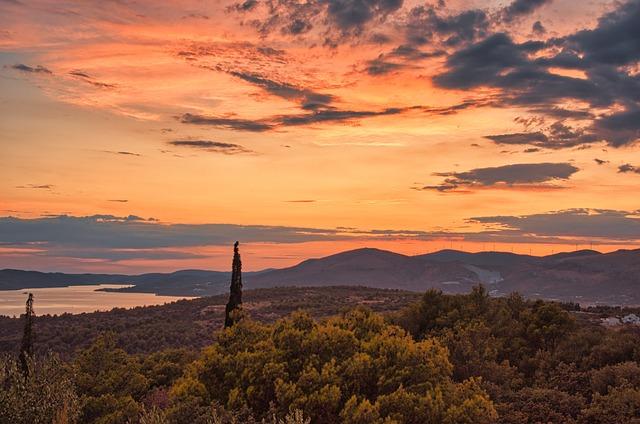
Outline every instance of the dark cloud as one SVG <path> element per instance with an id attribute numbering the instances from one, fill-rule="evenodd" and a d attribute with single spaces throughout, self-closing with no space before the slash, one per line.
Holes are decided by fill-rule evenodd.
<path id="1" fill-rule="evenodd" d="M 289 83 L 276 81 L 257 74 L 234 71 L 228 71 L 229 74 L 262 88 L 269 93 L 276 96 L 289 100 L 299 102 L 304 109 L 314 109 L 328 106 L 334 99 L 333 95 L 323 94 L 307 89 L 298 87 Z"/>
<path id="2" fill-rule="evenodd" d="M 352 236 L 346 230 L 274 226 L 218 224 L 163 224 L 135 216 L 123 217 L 108 215 L 98 215 L 78 217 L 64 215 L 31 219 L 9 217 L 0 218 L 0 243 L 15 245 L 34 243 L 41 245 L 53 245 L 65 247 L 98 247 L 108 249 L 141 249 L 211 245 L 222 245 L 232 243 L 236 240 L 251 242 L 295 243 L 299 242 L 348 239 Z"/>
<path id="3" fill-rule="evenodd" d="M 376 111 L 365 111 L 343 110 L 334 109 L 314 111 L 313 113 L 298 115 L 288 115 L 277 117 L 276 122 L 283 126 L 290 126 L 309 125 L 317 123 L 353 121 L 352 120 L 379 116 L 398 115 L 414 109 L 419 109 L 419 107 L 403 107 L 401 108 L 387 108 Z"/>
<path id="4" fill-rule="evenodd" d="M 184 113 L 180 118 L 180 122 L 186 124 L 192 124 L 209 126 L 226 129 L 255 132 L 262 132 L 274 129 L 273 125 L 263 121 L 242 119 L 230 117 L 214 117 L 188 113 Z"/>
<path id="5" fill-rule="evenodd" d="M 523 145 L 529 144 L 534 145 L 540 143 L 548 143 L 548 137 L 544 133 L 540 132 L 534 132 L 530 133 L 517 133 L 494 135 L 485 136 L 485 138 L 493 141 L 498 144 L 508 144 Z"/>
<path id="6" fill-rule="evenodd" d="M 249 153 L 253 152 L 240 145 L 236 144 L 204 140 L 175 140 L 169 142 L 170 145 L 181 147 L 185 147 L 204 150 L 210 152 L 221 153 L 231 155 Z"/>
<path id="7" fill-rule="evenodd" d="M 247 23 L 254 26 L 264 37 L 275 30 L 283 34 L 294 36 L 300 36 L 307 33 L 316 27 L 324 28 L 321 32 L 327 46 L 336 46 L 340 41 L 362 35 L 367 27 L 384 21 L 386 17 L 400 9 L 403 4 L 402 0 L 311 0 L 303 2 L 292 0 L 266 0 L 264 11 L 256 13 L 255 18 L 248 19 Z M 232 6 L 227 10 L 244 14 L 258 10 L 259 4 L 255 1 L 246 1 Z"/>
<path id="8" fill-rule="evenodd" d="M 509 22 L 519 18 L 530 14 L 536 10 L 544 5 L 552 2 L 552 0 L 514 0 L 509 6 L 505 7 L 502 11 L 502 16 L 505 21 Z"/>
<path id="9" fill-rule="evenodd" d="M 497 226 L 505 231 L 513 231 L 517 233 L 530 235 L 532 240 L 538 237 L 559 237 L 600 238 L 626 241 L 640 239 L 640 211 L 631 212 L 611 210 L 589 209 L 571 209 L 556 212 L 518 216 L 495 216 L 470 218 L 470 222 L 486 224 L 493 226 Z"/>
<path id="10" fill-rule="evenodd" d="M 570 147 L 602 140 L 616 147 L 634 143 L 640 136 L 640 74 L 633 70 L 640 57 L 640 47 L 637 41 L 640 37 L 640 0 L 630 0 L 619 4 L 615 10 L 601 17 L 595 29 L 579 31 L 566 37 L 516 44 L 507 33 L 494 34 L 458 50 L 447 58 L 446 71 L 434 77 L 434 83 L 442 88 L 465 90 L 483 87 L 498 89 L 502 94 L 499 104 L 503 106 L 523 106 L 559 119 L 589 120 L 591 125 L 581 126 L 582 130 L 567 130 L 568 125 L 563 123 L 549 129 L 548 138 L 554 137 L 561 142 L 552 144 L 561 147 Z M 560 107 L 570 102 L 587 104 L 592 108 L 617 108 L 612 112 L 597 116 L 586 110 L 568 111 Z M 505 10 L 526 11 L 545 2 L 523 2 L 516 0 Z M 558 68 L 582 71 L 584 77 L 554 72 Z"/>
<path id="11" fill-rule="evenodd" d="M 373 76 L 384 75 L 388 74 L 401 69 L 405 68 L 405 65 L 388 61 L 381 58 L 377 58 L 367 62 L 365 69 L 368 74 Z"/>
<path id="12" fill-rule="evenodd" d="M 315 203 L 316 201 L 317 200 L 307 199 L 302 199 L 298 200 L 288 200 L 285 202 L 290 203 Z"/>
<path id="13" fill-rule="evenodd" d="M 618 167 L 618 172 L 621 173 L 635 173 L 640 174 L 640 167 L 631 165 L 632 164 L 623 164 Z"/>
<path id="14" fill-rule="evenodd" d="M 38 245 L 38 255 L 74 258 L 89 258 L 113 261 L 132 259 L 189 259 L 201 256 L 182 250 L 187 247 L 228 245 L 239 239 L 244 243 L 298 243 L 316 241 L 412 239 L 410 240 L 432 240 L 453 237 L 471 241 L 568 243 L 583 238 L 611 240 L 627 243 L 640 239 L 640 211 L 633 212 L 581 209 L 572 209 L 557 212 L 519 216 L 487 216 L 470 218 L 469 222 L 486 225 L 487 229 L 477 232 L 433 231 L 385 229 L 363 230 L 341 227 L 331 229 L 298 227 L 220 224 L 175 224 L 161 223 L 151 219 L 146 220 L 136 216 L 120 217 L 109 215 L 98 215 L 82 217 L 68 216 L 52 216 L 30 219 L 10 217 L 0 217 L 0 245 L 20 247 Z"/>
<path id="15" fill-rule="evenodd" d="M 597 27 L 591 30 L 582 30 L 566 38 L 567 43 L 569 47 L 583 53 L 583 61 L 587 63 L 596 63 L 612 65 L 624 65 L 636 62 L 640 57 L 640 25 L 640 0 L 629 0 L 619 4 L 615 10 L 603 16 L 599 19 Z"/>
<path id="16" fill-rule="evenodd" d="M 9 67 L 12 69 L 17 70 L 23 72 L 29 73 L 52 74 L 52 71 L 45 67 L 40 65 L 38 65 L 34 67 L 23 64 L 15 64 Z"/>
<path id="17" fill-rule="evenodd" d="M 135 156 L 139 157 L 142 156 L 141 154 L 127 151 L 103 151 L 106 153 L 114 154 L 118 155 L 129 156 Z"/>
<path id="18" fill-rule="evenodd" d="M 35 189 L 48 190 L 52 190 L 55 186 L 51 184 L 28 184 L 26 185 L 16 186 L 16 188 L 25 189 Z"/>
<path id="19" fill-rule="evenodd" d="M 126 203 L 129 201 L 126 199 L 110 199 L 107 201 L 111 202 L 122 203 Z"/>
<path id="20" fill-rule="evenodd" d="M 98 81 L 93 78 L 88 74 L 82 71 L 78 70 L 72 70 L 69 74 L 87 83 L 97 87 L 102 88 L 112 89 L 117 87 L 117 85 Z"/>
<path id="21" fill-rule="evenodd" d="M 411 110 L 426 110 L 418 105 L 413 107 L 393 108 L 387 108 L 375 111 L 362 110 L 364 111 L 332 109 L 325 109 L 313 110 L 307 113 L 275 116 L 264 119 L 254 120 L 248 120 L 235 118 L 215 117 L 210 117 L 201 115 L 185 114 L 180 119 L 182 123 L 189 124 L 207 125 L 219 128 L 246 131 L 261 132 L 273 130 L 281 127 L 302 126 L 332 122 L 352 122 L 356 120 L 372 117 L 394 115 L 405 113 Z"/>
<path id="22" fill-rule="evenodd" d="M 540 21 L 536 21 L 532 26 L 532 31 L 535 35 L 540 36 L 544 35 L 547 32 L 546 29 Z"/>
<path id="23" fill-rule="evenodd" d="M 594 130 L 608 140 L 610 145 L 617 147 L 627 145 L 634 143 L 640 139 L 640 108 L 638 105 L 629 107 L 624 110 L 606 115 L 600 117 L 594 121 Z"/>
<path id="24" fill-rule="evenodd" d="M 550 125 L 546 130 L 547 134 L 541 131 L 524 133 L 516 133 L 484 136 L 486 138 L 493 141 L 497 144 L 508 145 L 531 145 L 539 148 L 556 149 L 585 145 L 599 141 L 598 137 L 584 129 L 575 129 L 567 125 L 562 121 L 557 121 Z"/>
<path id="25" fill-rule="evenodd" d="M 407 41 L 411 45 L 422 45 L 436 41 L 441 42 L 446 46 L 454 46 L 473 41 L 478 38 L 485 36 L 490 26 L 490 22 L 486 13 L 481 10 L 469 10 L 453 15 L 441 16 L 437 7 L 421 5 L 414 8 L 409 12 L 408 17 L 404 25 Z"/>
<path id="26" fill-rule="evenodd" d="M 528 164 L 514 164 L 496 167 L 479 168 L 464 172 L 454 172 L 436 173 L 435 176 L 446 177 L 440 185 L 422 187 L 421 190 L 436 190 L 442 192 L 461 190 L 465 191 L 476 188 L 493 187 L 529 188 L 533 186 L 537 188 L 558 188 L 558 186 L 547 184 L 559 180 L 567 180 L 580 169 L 568 163 L 532 163 Z"/>

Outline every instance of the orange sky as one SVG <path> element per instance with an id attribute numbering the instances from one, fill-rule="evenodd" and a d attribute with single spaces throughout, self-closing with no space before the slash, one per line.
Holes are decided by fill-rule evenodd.
<path id="1" fill-rule="evenodd" d="M 78 217 L 100 215 L 154 217 L 159 224 L 234 224 L 329 229 L 348 227 L 364 231 L 393 230 L 385 239 L 372 235 L 284 242 L 261 235 L 247 241 L 248 269 L 288 266 L 304 258 L 367 245 L 413 254 L 447 247 L 474 250 L 495 249 L 540 254 L 592 245 L 602 251 L 639 245 L 640 153 L 636 141 L 639 129 L 599 125 L 615 113 L 638 113 L 638 51 L 629 59 L 601 58 L 588 38 L 571 38 L 581 30 L 604 30 L 634 16 L 637 0 L 622 4 L 600 0 L 578 6 L 571 0 L 545 1 L 540 8 L 520 13 L 510 1 L 448 1 L 445 8 L 433 2 L 384 3 L 350 15 L 334 14 L 321 2 L 309 1 L 303 9 L 281 1 L 270 14 L 263 2 L 141 2 L 21 1 L 0 2 L 0 216 L 18 217 L 23 221 L 0 223 L 1 267 L 131 272 L 192 267 L 224 269 L 229 261 L 227 238 L 176 245 L 171 251 L 187 251 L 192 256 L 106 257 L 100 240 L 70 242 L 52 230 L 52 238 L 20 237 L 24 221 L 59 215 Z M 484 68 L 469 71 L 464 56 L 498 34 L 506 34 L 516 58 L 489 78 L 467 86 L 467 80 L 452 80 L 458 67 L 472 81 L 507 59 L 497 57 Z M 527 83 L 502 79 L 534 64 L 541 67 L 544 96 L 532 103 Z M 545 143 L 498 143 L 487 135 L 544 134 Z M 574 89 L 562 97 L 545 88 L 557 76 L 559 90 L 586 82 L 615 98 Z M 606 85 L 593 72 L 605 66 L 630 80 L 623 88 Z M 585 63 L 580 70 L 558 62 L 558 54 L 573 49 Z M 547 110 L 589 111 L 590 117 L 557 118 Z M 558 225 L 568 212 L 579 216 L 580 225 Z M 471 27 L 458 17 L 469 11 L 479 11 Z M 77 249 L 100 249 L 93 257 L 78 257 Z M 311 29 L 296 34 L 289 26 L 297 21 Z M 547 43 L 544 47 L 524 48 L 529 39 Z M 166 242 L 146 249 L 170 249 Z M 533 30 L 539 20 L 545 31 Z M 538 65 L 540 57 L 554 64 Z M 403 231 L 429 233 L 405 235 Z"/>

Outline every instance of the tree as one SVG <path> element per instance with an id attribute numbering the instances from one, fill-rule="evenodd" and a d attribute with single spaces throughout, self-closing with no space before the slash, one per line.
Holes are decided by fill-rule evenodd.
<path id="1" fill-rule="evenodd" d="M 33 308 L 33 294 L 29 292 L 28 298 L 26 302 L 25 321 L 24 331 L 21 346 L 19 357 L 22 371 L 25 378 L 29 376 L 29 363 L 33 356 L 33 319 L 34 315 Z"/>
<path id="2" fill-rule="evenodd" d="M 225 315 L 225 322 L 224 327 L 227 328 L 232 326 L 238 319 L 237 314 L 242 302 L 242 273 L 241 268 L 242 266 L 238 247 L 240 242 L 236 241 L 234 245 L 234 253 L 232 267 L 232 273 L 230 287 L 230 293 L 229 300 L 226 306 Z"/>
<path id="3" fill-rule="evenodd" d="M 123 424 L 138 417 L 142 410 L 140 403 L 147 392 L 149 386 L 147 378 L 142 374 L 140 365 L 136 358 L 127 354 L 124 350 L 117 347 L 113 334 L 108 333 L 98 338 L 91 346 L 79 353 L 74 362 L 76 383 L 81 405 L 81 422 L 89 424 Z"/>
<path id="4" fill-rule="evenodd" d="M 79 401 L 75 391 L 72 372 L 67 365 L 54 355 L 47 355 L 36 360 L 25 356 L 30 371 L 27 376 L 23 375 L 21 362 L 8 356 L 0 356 L 0 423 L 23 424 L 73 424 L 78 422 L 79 408 Z"/>

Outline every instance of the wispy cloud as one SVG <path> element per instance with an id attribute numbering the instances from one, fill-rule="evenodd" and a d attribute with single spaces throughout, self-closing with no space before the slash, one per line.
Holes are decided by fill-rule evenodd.
<path id="1" fill-rule="evenodd" d="M 238 144 L 228 143 L 206 140 L 174 140 L 167 143 L 174 146 L 203 150 L 208 152 L 212 152 L 233 155 L 239 154 L 252 153 L 252 151 Z"/>

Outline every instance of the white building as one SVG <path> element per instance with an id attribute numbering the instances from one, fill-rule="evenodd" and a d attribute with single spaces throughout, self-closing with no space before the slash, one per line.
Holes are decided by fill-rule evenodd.
<path id="1" fill-rule="evenodd" d="M 630 314 L 621 318 L 622 323 L 629 324 L 640 325 L 640 317 L 639 317 L 635 314 Z"/>

